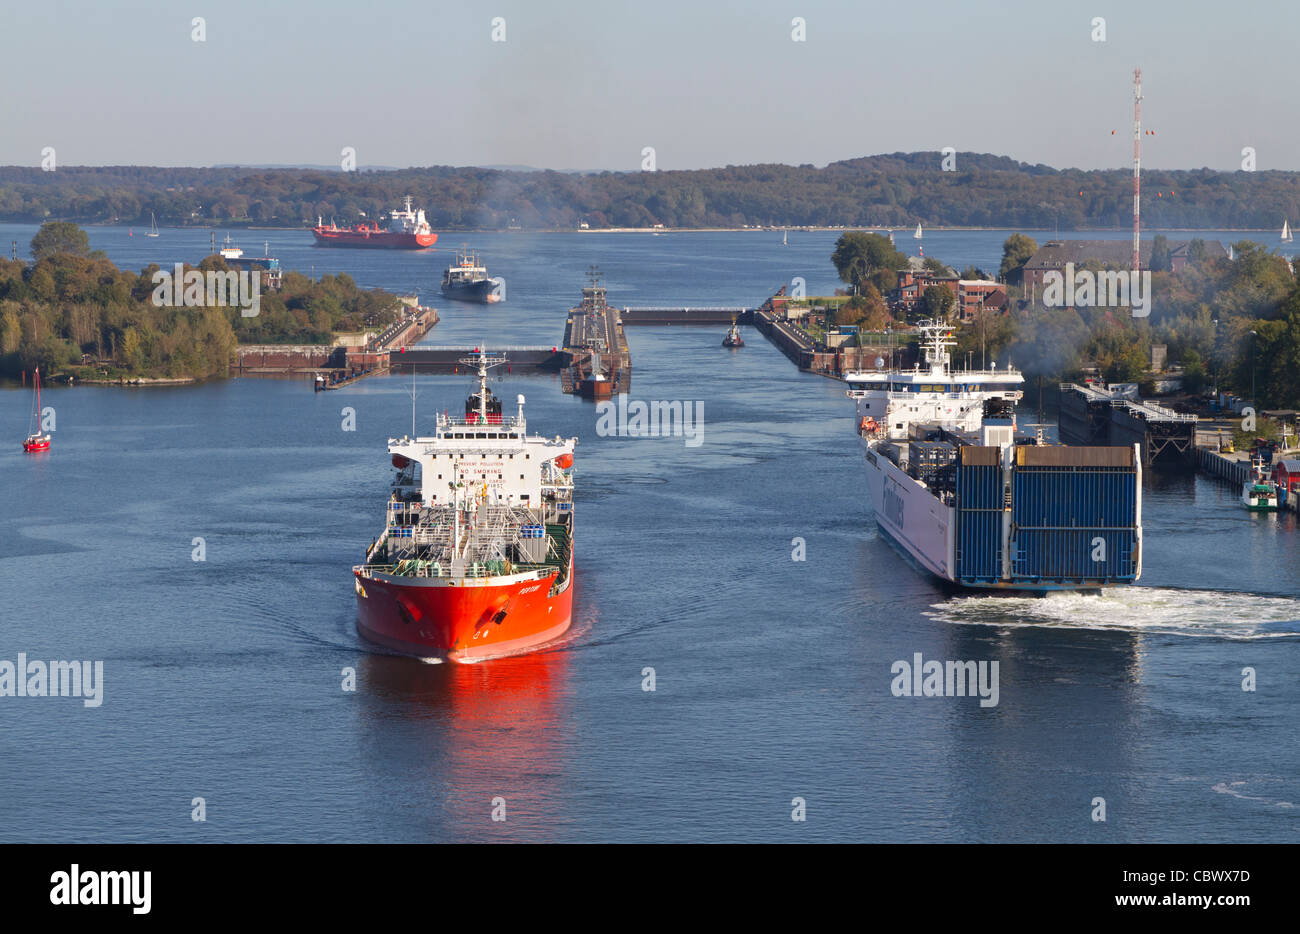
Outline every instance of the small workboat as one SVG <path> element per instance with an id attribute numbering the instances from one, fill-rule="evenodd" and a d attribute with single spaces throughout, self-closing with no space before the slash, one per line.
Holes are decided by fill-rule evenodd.
<path id="1" fill-rule="evenodd" d="M 1251 457 L 1252 475 L 1243 485 L 1242 502 L 1249 511 L 1276 511 L 1278 507 L 1278 498 L 1276 486 L 1268 477 L 1261 457 Z"/>
<path id="2" fill-rule="evenodd" d="M 722 341 L 722 346 L 732 348 L 744 347 L 744 342 L 740 334 L 738 327 L 733 318 L 733 322 L 730 329 L 724 337 Z"/>
<path id="3" fill-rule="evenodd" d="M 31 422 L 29 424 L 29 434 L 23 443 L 23 450 L 27 453 L 39 453 L 49 451 L 51 439 L 50 434 L 40 432 L 41 407 L 40 402 L 40 384 L 39 367 L 34 370 L 35 384 L 35 406 Z"/>

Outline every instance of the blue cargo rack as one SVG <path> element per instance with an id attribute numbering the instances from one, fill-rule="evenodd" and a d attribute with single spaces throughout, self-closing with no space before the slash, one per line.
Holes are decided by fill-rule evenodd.
<path id="1" fill-rule="evenodd" d="M 958 450 L 954 580 L 969 586 L 1035 590 L 1131 583 L 1140 576 L 1140 467 L 1135 449 L 1127 447 L 1079 447 L 1027 445 L 1015 447 L 1007 488 L 999 448 L 967 445 Z M 1004 574 L 1003 536 L 1007 541 L 1008 573 Z"/>
<path id="2" fill-rule="evenodd" d="M 1004 504 L 1002 473 L 998 447 L 961 446 L 958 451 L 956 510 L 955 576 L 958 581 L 976 584 L 996 583 L 1000 579 L 1002 560 L 1002 519 Z"/>

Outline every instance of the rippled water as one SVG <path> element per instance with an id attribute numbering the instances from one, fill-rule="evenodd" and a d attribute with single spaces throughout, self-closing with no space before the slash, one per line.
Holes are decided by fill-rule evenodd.
<path id="1" fill-rule="evenodd" d="M 1097 596 L 953 596 L 915 572 L 869 523 L 851 407 L 838 384 L 800 372 L 752 330 L 739 352 L 719 347 L 724 328 L 630 328 L 635 398 L 705 402 L 705 440 L 598 438 L 592 405 L 561 394 L 554 378 L 510 375 L 497 391 L 526 393 L 532 428 L 579 437 L 575 627 L 561 644 L 535 655 L 461 667 L 381 654 L 356 638 L 350 569 L 380 525 L 389 472 L 384 439 L 410 428 L 409 377 L 375 378 L 338 393 L 312 394 L 305 381 L 230 381 L 163 389 L 51 388 L 47 400 L 59 413 L 53 452 L 37 459 L 19 452 L 31 399 L 20 390 L 0 391 L 0 490 L 1 658 L 103 659 L 105 703 L 91 710 L 75 699 L 0 697 L 0 746 L 7 766 L 0 803 L 0 840 L 523 840 L 1290 841 L 1296 839 L 1300 649 L 1296 517 L 1247 515 L 1231 489 L 1202 477 L 1149 477 L 1144 492 L 1146 563 L 1141 586 Z M 617 303 L 753 304 L 804 267 L 812 290 L 830 287 L 824 260 L 834 236 L 749 234 L 573 235 L 489 239 L 488 268 L 508 276 L 510 301 L 493 309 L 448 305 L 429 342 L 555 343 L 587 264 L 599 262 Z M 969 697 L 893 697 L 891 666 L 920 652 L 925 660 L 997 660 L 1001 699 L 990 709 Z M 301 257 L 347 269 L 362 283 L 402 288 L 427 282 L 439 256 L 327 252 L 303 246 Z M 418 377 L 420 419 L 464 398 L 464 377 Z M 1089 820 L 1095 795 L 1108 800 L 1108 822 Z M 807 822 L 790 821 L 793 798 L 806 800 Z M 207 822 L 190 820 L 194 797 L 206 799 Z M 356 431 L 342 431 L 342 407 L 356 409 Z M 492 821 L 493 799 L 504 798 L 507 821 Z M 1255 670 L 1256 691 L 1242 691 L 1243 668 Z M 356 670 L 357 691 L 341 690 L 346 668 Z M 195 537 L 205 539 L 206 561 L 192 561 Z M 790 560 L 799 537 L 808 560 Z M 641 690 L 651 667 L 657 690 Z"/>

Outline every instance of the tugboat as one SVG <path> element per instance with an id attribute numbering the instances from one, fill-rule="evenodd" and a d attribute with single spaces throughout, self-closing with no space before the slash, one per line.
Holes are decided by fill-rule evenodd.
<path id="1" fill-rule="evenodd" d="M 29 429 L 35 424 L 35 430 L 29 430 L 29 434 L 23 443 L 23 450 L 27 453 L 38 453 L 50 451 L 51 436 L 47 433 L 41 433 L 39 425 L 41 416 L 40 395 L 40 382 L 39 367 L 34 370 L 35 382 L 35 407 Z"/>
<path id="2" fill-rule="evenodd" d="M 501 290 L 497 289 L 497 281 L 488 276 L 486 268 L 481 264 L 477 255 L 464 250 L 457 251 L 456 262 L 447 268 L 442 277 L 441 292 L 450 299 L 489 304 L 502 301 Z"/>
<path id="3" fill-rule="evenodd" d="M 739 348 L 744 346 L 744 342 L 740 334 L 735 318 L 733 317 L 731 328 L 724 337 L 722 341 L 722 346 L 730 348 Z"/>
<path id="4" fill-rule="evenodd" d="M 1269 479 L 1261 456 L 1252 456 L 1251 464 L 1252 470 L 1252 477 L 1243 483 L 1241 500 L 1249 511 L 1276 511 L 1278 507 L 1278 498 L 1276 486 Z"/>
<path id="5" fill-rule="evenodd" d="M 488 370 L 507 361 L 481 348 L 460 362 L 477 367 L 478 386 L 466 399 L 464 419 L 438 414 L 434 435 L 388 440 L 388 450 L 397 472 L 388 504 L 386 528 L 367 550 L 364 563 L 353 568 L 359 633 L 365 639 L 405 654 L 465 663 L 533 650 L 561 636 L 570 626 L 573 597 L 573 452 L 578 439 L 529 435 L 523 412 L 525 397 L 518 395 L 518 416 L 504 416 L 501 403 L 488 388 Z"/>

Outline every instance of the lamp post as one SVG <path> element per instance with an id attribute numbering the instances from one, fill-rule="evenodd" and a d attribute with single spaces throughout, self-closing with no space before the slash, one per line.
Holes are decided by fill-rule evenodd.
<path id="1" fill-rule="evenodd" d="M 1252 409 L 1257 409 L 1256 392 L 1256 376 L 1255 353 L 1258 333 L 1251 329 L 1252 340 L 1251 345 L 1251 372 L 1252 382 L 1251 403 Z"/>
<path id="2" fill-rule="evenodd" d="M 1210 350 L 1212 367 L 1212 389 L 1215 399 L 1215 405 L 1217 406 L 1218 391 L 1217 380 L 1218 335 L 1218 319 L 1212 319 L 1212 324 L 1214 328 Z"/>

